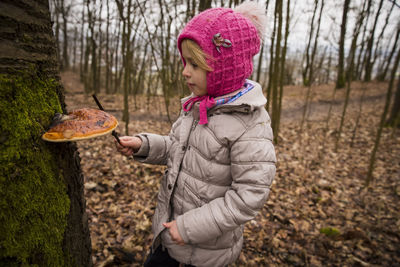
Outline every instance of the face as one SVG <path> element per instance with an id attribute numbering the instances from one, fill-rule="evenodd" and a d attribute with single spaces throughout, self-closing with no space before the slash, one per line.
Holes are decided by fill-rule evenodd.
<path id="1" fill-rule="evenodd" d="M 199 67 L 194 61 L 188 49 L 184 46 L 182 48 L 182 55 L 186 63 L 186 64 L 182 73 L 186 80 L 186 82 L 191 92 L 192 92 L 197 96 L 202 96 L 207 94 L 207 84 L 206 77 L 207 71 Z"/>

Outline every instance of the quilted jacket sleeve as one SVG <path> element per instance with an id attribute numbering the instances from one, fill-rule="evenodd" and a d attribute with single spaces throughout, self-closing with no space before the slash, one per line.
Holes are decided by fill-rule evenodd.
<path id="1" fill-rule="evenodd" d="M 176 130 L 181 121 L 178 119 L 173 125 L 169 135 L 165 136 L 160 135 L 156 134 L 147 133 L 143 133 L 136 135 L 142 139 L 142 145 L 138 152 L 133 155 L 135 160 L 144 163 L 160 165 L 166 165 L 171 146 L 171 145 L 176 138 Z"/>
<path id="2" fill-rule="evenodd" d="M 268 196 L 271 184 L 274 178 L 276 169 L 275 166 L 276 160 L 275 151 L 272 142 L 272 132 L 269 123 L 264 122 L 256 125 L 246 130 L 238 140 L 232 144 L 230 153 L 231 161 L 231 172 L 233 181 L 230 189 L 225 193 L 224 197 L 217 198 L 199 208 L 191 210 L 183 215 L 178 217 L 178 228 L 185 242 L 194 244 L 203 242 L 220 235 L 226 231 L 234 229 L 255 217 L 257 213 L 263 206 Z"/>

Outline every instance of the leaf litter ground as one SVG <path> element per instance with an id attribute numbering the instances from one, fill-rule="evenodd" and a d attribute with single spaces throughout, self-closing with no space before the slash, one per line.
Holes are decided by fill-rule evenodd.
<path id="1" fill-rule="evenodd" d="M 335 144 L 343 104 L 344 90 L 340 90 L 332 100 L 333 85 L 323 85 L 314 87 L 311 107 L 302 132 L 300 128 L 306 88 L 295 86 L 285 87 L 279 142 L 276 146 L 277 158 L 277 173 L 268 200 L 256 218 L 246 224 L 243 250 L 238 260 L 231 266 L 400 266 L 400 211 L 398 204 L 400 197 L 400 131 L 389 128 L 384 129 L 375 165 L 374 179 L 368 188 L 364 186 L 371 153 L 388 85 L 384 83 L 354 83 L 343 132 L 336 153 Z M 138 163 L 117 153 L 112 135 L 78 142 L 85 182 L 85 194 L 91 234 L 94 266 L 141 266 L 146 258 L 152 238 L 151 229 L 151 220 L 155 207 L 160 178 L 166 167 Z M 129 128 L 130 134 L 145 132 L 168 134 L 170 127 L 161 97 L 151 97 L 149 102 L 146 97 L 139 96 L 135 99 L 130 99 L 131 114 Z M 62 79 L 66 92 L 67 110 L 85 107 L 97 107 L 89 94 L 85 95 L 76 75 L 64 72 Z M 99 98 L 106 109 L 121 121 L 122 113 L 122 96 L 99 94 Z M 352 143 L 361 98 L 364 89 L 365 93 L 361 117 Z M 174 119 L 179 109 L 178 98 L 173 100 L 171 108 Z M 330 105 L 332 108 L 332 116 L 327 128 L 326 119 Z M 121 134 L 126 129 L 122 122 L 118 129 Z"/>

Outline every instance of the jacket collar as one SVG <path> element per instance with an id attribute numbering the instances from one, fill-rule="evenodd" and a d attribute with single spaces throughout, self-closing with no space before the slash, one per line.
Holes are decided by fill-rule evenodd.
<path id="1" fill-rule="evenodd" d="M 221 105 L 211 108 L 208 112 L 208 114 L 220 113 L 239 112 L 244 113 L 248 113 L 259 107 L 263 106 L 268 102 L 264 95 L 262 91 L 261 85 L 255 81 L 247 80 L 249 82 L 253 84 L 255 87 L 231 103 Z M 199 101 L 193 105 L 192 110 L 194 118 L 198 118 L 199 114 Z M 180 100 L 182 106 L 189 98 L 193 97 L 193 94 Z M 215 98 L 215 100 L 225 97 L 225 96 Z"/>

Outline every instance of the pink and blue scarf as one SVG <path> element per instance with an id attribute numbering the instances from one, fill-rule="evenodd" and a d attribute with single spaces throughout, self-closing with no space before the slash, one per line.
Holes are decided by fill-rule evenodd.
<path id="1" fill-rule="evenodd" d="M 189 99 L 183 104 L 183 109 L 185 112 L 190 111 L 194 103 L 199 102 L 200 102 L 199 109 L 200 117 L 199 124 L 203 125 L 208 123 L 207 114 L 207 110 L 211 109 L 212 107 L 233 102 L 234 101 L 255 87 L 252 83 L 246 81 L 244 85 L 242 90 L 235 95 L 218 99 L 219 100 L 216 100 L 212 97 L 208 95 L 200 96 L 196 96 Z"/>

